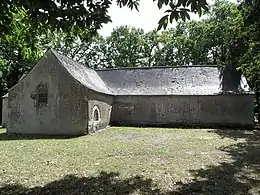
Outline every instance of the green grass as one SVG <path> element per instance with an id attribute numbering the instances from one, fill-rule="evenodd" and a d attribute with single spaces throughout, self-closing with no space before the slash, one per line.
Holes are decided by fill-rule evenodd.
<path id="1" fill-rule="evenodd" d="M 190 129 L 135 128 L 125 127 L 112 127 L 95 134 L 73 138 L 40 138 L 17 136 L 9 136 L 5 134 L 5 130 L 0 130 L 0 194 L 121 194 L 242 194 L 260 194 L 260 135 L 258 131 Z"/>

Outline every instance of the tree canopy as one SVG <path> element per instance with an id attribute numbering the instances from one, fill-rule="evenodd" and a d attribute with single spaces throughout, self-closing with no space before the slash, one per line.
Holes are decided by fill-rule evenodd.
<path id="1" fill-rule="evenodd" d="M 66 32 L 73 29 L 73 33 L 80 34 L 84 33 L 87 29 L 94 32 L 102 27 L 102 24 L 111 22 L 111 18 L 108 14 L 108 10 L 112 4 L 112 0 L 33 0 L 35 1 L 21 0 L 14 1 L 6 0 L 2 0 L 0 3 L 0 18 L 6 17 L 6 12 L 13 7 L 22 7 L 27 10 L 32 23 L 37 26 L 43 25 L 47 25 L 55 29 L 61 29 Z M 174 19 L 177 20 L 180 18 L 184 20 L 190 18 L 189 13 L 194 12 L 201 15 L 202 11 L 207 9 L 207 4 L 206 0 L 179 0 L 175 1 L 171 0 L 153 0 L 153 2 L 157 3 L 158 8 L 167 7 L 166 14 L 159 22 L 159 28 L 167 26 L 169 20 L 170 24 Z M 138 10 L 140 0 L 116 0 L 118 6 L 121 7 L 126 6 L 132 9 Z M 0 26 L 0 31 L 8 28 L 6 23 Z"/>

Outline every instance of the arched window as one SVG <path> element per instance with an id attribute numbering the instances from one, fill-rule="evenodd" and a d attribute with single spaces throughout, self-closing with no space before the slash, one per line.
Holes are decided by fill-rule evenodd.
<path id="1" fill-rule="evenodd" d="M 101 118 L 100 114 L 100 110 L 99 110 L 98 106 L 94 106 L 93 111 L 93 120 L 95 121 L 99 121 Z"/>
<path id="2" fill-rule="evenodd" d="M 99 119 L 99 115 L 97 109 L 95 109 L 94 112 L 94 121 L 98 121 Z"/>

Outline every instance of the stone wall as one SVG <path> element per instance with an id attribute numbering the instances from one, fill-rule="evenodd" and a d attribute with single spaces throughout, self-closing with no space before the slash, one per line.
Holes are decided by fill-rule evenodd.
<path id="1" fill-rule="evenodd" d="M 88 93 L 88 100 L 89 116 L 88 131 L 89 133 L 93 133 L 108 126 L 110 123 L 110 119 L 113 101 L 113 96 L 103 94 L 92 91 Z M 95 111 L 98 112 L 98 116 L 96 119 L 95 116 Z M 98 121 L 97 119 L 98 117 Z"/>
<path id="2" fill-rule="evenodd" d="M 8 105 L 8 124 L 7 129 L 8 133 L 40 134 L 80 134 L 79 129 L 82 130 L 82 124 L 67 122 L 68 118 L 72 116 L 68 108 L 74 107 L 77 105 L 72 97 L 73 97 L 72 86 L 68 85 L 68 79 L 62 70 L 54 56 L 47 59 L 43 58 L 37 64 L 30 72 L 30 73 L 17 84 L 9 90 Z M 46 98 L 45 96 L 39 97 L 38 92 L 39 86 L 47 91 L 47 103 L 37 101 L 42 98 Z M 65 89 L 71 93 L 68 95 L 63 93 Z M 87 111 L 84 110 L 85 114 L 85 121 L 87 117 Z M 84 115 L 81 109 L 79 115 Z"/>
<path id="3" fill-rule="evenodd" d="M 57 109 L 59 96 L 58 98 L 59 91 L 58 86 L 59 74 L 58 67 L 55 63 L 55 59 L 51 59 L 50 61 L 45 59 L 41 59 L 36 66 L 32 69 L 30 73 L 13 87 L 9 90 L 8 105 L 8 121 L 7 131 L 10 133 L 19 133 L 48 134 L 52 132 L 55 133 L 57 130 L 59 125 L 59 121 L 56 122 L 55 120 L 59 114 L 59 110 Z M 36 96 L 37 86 L 44 85 L 48 91 L 48 97 L 47 95 L 48 103 L 39 105 L 36 101 Z"/>
<path id="4" fill-rule="evenodd" d="M 4 129 L 7 125 L 8 121 L 8 112 L 7 108 L 8 104 L 8 96 L 6 95 L 2 97 L 2 118 L 1 123 L 2 121 L 2 126 Z"/>
<path id="5" fill-rule="evenodd" d="M 212 96 L 119 96 L 115 97 L 114 105 L 112 111 L 112 124 L 119 125 L 165 125 L 169 126 L 184 125 L 216 126 L 253 126 L 253 95 L 214 95 Z"/>
<path id="6" fill-rule="evenodd" d="M 59 63 L 54 55 L 49 55 L 47 59 L 41 59 L 35 67 L 30 71 L 26 77 L 22 79 L 19 83 L 9 90 L 8 107 L 8 119 L 9 121 L 7 129 L 9 133 L 37 134 L 52 135 L 83 135 L 106 127 L 110 121 L 110 115 L 107 114 L 110 112 L 113 100 L 112 96 L 101 94 L 88 89 L 72 77 Z M 92 121 L 92 112 L 95 105 L 100 109 L 100 120 L 93 125 Z"/>

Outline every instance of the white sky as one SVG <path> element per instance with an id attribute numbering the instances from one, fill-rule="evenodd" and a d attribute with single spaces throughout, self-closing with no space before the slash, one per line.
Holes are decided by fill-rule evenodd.
<path id="1" fill-rule="evenodd" d="M 157 28 L 159 19 L 166 14 L 163 12 L 167 9 L 165 8 L 161 10 L 158 9 L 156 1 L 150 0 L 140 0 L 139 12 L 135 10 L 130 10 L 129 8 L 125 7 L 121 8 L 117 6 L 116 1 L 113 1 L 113 3 L 111 7 L 110 7 L 108 11 L 108 15 L 110 15 L 112 20 L 112 23 L 104 24 L 102 29 L 98 31 L 100 34 L 104 36 L 109 36 L 113 29 L 117 27 L 117 26 L 126 25 L 144 29 L 145 32 L 147 32 Z M 199 16 L 194 14 L 191 14 L 191 19 L 194 20 L 199 20 Z M 169 24 L 167 28 L 176 26 L 176 22 L 172 23 L 174 24 Z M 236 0 L 235 0 L 231 0 L 229 1 L 236 2 Z M 210 0 L 211 3 L 214 0 Z"/>

